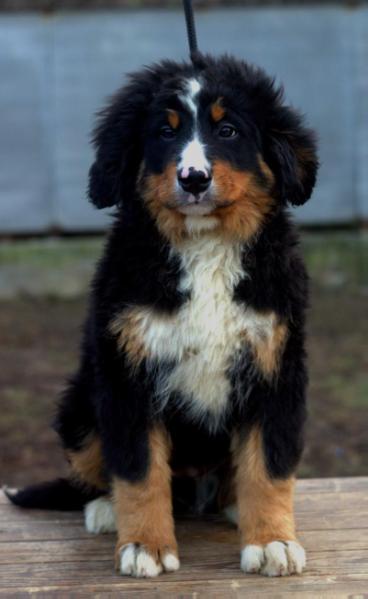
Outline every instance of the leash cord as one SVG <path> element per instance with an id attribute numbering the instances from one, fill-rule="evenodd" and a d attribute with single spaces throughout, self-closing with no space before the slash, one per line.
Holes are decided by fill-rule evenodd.
<path id="1" fill-rule="evenodd" d="M 192 61 L 198 53 L 198 48 L 194 17 L 193 9 L 191 0 L 183 0 L 184 11 L 185 15 L 187 31 L 188 43 L 189 43 L 190 57 Z"/>

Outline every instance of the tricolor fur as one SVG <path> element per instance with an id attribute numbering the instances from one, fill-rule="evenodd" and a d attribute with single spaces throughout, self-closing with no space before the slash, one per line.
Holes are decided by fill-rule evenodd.
<path id="1" fill-rule="evenodd" d="M 310 196 L 316 179 L 317 163 L 314 136 L 296 112 L 284 104 L 282 93 L 264 72 L 236 59 L 200 57 L 194 66 L 167 61 L 135 74 L 101 114 L 94 138 L 96 158 L 90 172 L 89 195 L 96 207 L 115 206 L 115 220 L 93 283 L 79 367 L 61 401 L 56 426 L 71 464 L 73 488 L 83 485 L 84 498 L 108 493 L 113 500 L 115 520 L 105 498 L 85 508 L 88 530 L 103 531 L 118 527 L 116 565 L 123 575 L 152 576 L 179 566 L 171 504 L 181 510 L 191 504 L 200 510 L 237 504 L 242 551 L 241 567 L 246 571 L 278 576 L 302 571 L 306 557 L 296 540 L 292 504 L 294 472 L 301 454 L 307 378 L 304 345 L 304 315 L 307 299 L 307 277 L 298 250 L 296 233 L 287 214 L 287 204 L 302 205 Z M 15 503 L 34 505 L 24 490 L 22 495 L 9 494 Z M 73 506 L 74 494 L 69 493 L 69 506 Z"/>

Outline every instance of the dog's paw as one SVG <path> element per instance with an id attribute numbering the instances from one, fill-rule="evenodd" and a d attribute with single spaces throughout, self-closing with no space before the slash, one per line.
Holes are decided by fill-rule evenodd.
<path id="1" fill-rule="evenodd" d="M 303 547 L 294 541 L 273 541 L 264 546 L 252 545 L 246 545 L 241 552 L 241 569 L 247 573 L 259 573 L 266 576 L 286 576 L 294 574 L 300 574 L 303 570 L 306 564 L 306 557 Z"/>
<path id="2" fill-rule="evenodd" d="M 137 543 L 130 543 L 118 549 L 118 559 L 117 567 L 121 574 L 141 578 L 146 578 L 155 577 L 164 571 L 171 572 L 178 570 L 180 565 L 179 560 L 174 550 L 166 547 L 158 548 L 154 551 L 149 549 L 145 546 Z"/>
<path id="3" fill-rule="evenodd" d="M 87 531 L 94 534 L 116 532 L 116 527 L 115 516 L 111 500 L 107 497 L 99 497 L 85 505 L 84 511 L 85 527 Z"/>

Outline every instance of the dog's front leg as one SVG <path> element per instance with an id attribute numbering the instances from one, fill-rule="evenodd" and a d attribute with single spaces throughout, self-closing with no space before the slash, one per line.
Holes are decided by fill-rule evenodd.
<path id="1" fill-rule="evenodd" d="M 241 538 L 241 568 L 247 573 L 259 573 L 269 576 L 283 576 L 301 572 L 305 565 L 305 552 L 296 540 L 293 507 L 294 478 L 290 476 L 285 478 L 274 478 L 270 476 L 265 465 L 262 429 L 255 426 L 243 439 L 237 438 L 234 444 L 235 484 L 238 512 L 238 521 Z"/>
<path id="2" fill-rule="evenodd" d="M 117 523 L 118 539 L 116 550 L 116 566 L 121 574 L 139 577 L 155 577 L 163 571 L 173 571 L 179 568 L 177 545 L 175 537 L 172 509 L 170 458 L 170 439 L 163 426 L 157 426 L 149 433 L 149 463 L 147 472 L 143 480 L 136 482 L 131 482 L 115 477 L 113 483 L 113 498 Z"/>

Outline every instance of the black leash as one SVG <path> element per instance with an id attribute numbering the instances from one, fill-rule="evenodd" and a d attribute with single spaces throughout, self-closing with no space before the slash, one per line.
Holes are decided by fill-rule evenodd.
<path id="1" fill-rule="evenodd" d="M 192 62 L 195 60 L 199 53 L 198 48 L 197 39 L 193 9 L 191 0 L 183 0 L 184 11 L 185 15 L 188 41 L 189 45 L 190 55 Z"/>

